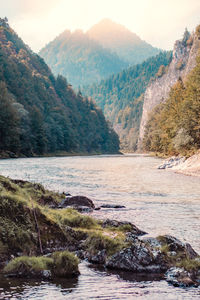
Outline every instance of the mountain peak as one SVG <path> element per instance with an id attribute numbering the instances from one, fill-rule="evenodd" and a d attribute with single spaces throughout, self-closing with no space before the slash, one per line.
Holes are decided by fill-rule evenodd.
<path id="1" fill-rule="evenodd" d="M 55 74 L 61 74 L 67 77 L 69 82 L 74 86 L 86 85 L 94 83 L 106 78 L 115 73 L 117 73 L 128 66 L 128 64 L 114 53 L 108 49 L 103 48 L 99 43 L 92 39 L 80 29 L 78 29 L 72 32 L 65 31 L 50 43 L 43 48 L 39 53 L 46 61 L 51 67 Z"/>
<path id="2" fill-rule="evenodd" d="M 98 23 L 93 26 L 87 31 L 87 35 L 92 39 L 96 41 L 102 46 L 111 50 L 112 51 L 117 53 L 119 57 L 131 64 L 140 63 L 145 59 L 151 56 L 158 54 L 159 50 L 153 47 L 149 44 L 144 41 L 136 34 L 132 32 L 124 26 L 113 21 L 107 18 L 105 18 Z"/>
<path id="3" fill-rule="evenodd" d="M 96 24 L 111 24 L 115 23 L 116 24 L 115 22 L 108 18 L 105 18 L 103 19 Z"/>
<path id="4" fill-rule="evenodd" d="M 115 22 L 112 20 L 108 18 L 105 18 L 103 19 L 99 22 L 96 24 L 92 26 L 92 28 L 95 27 L 107 26 L 115 28 L 117 27 L 121 27 L 125 28 L 124 26 L 116 22 Z"/>
<path id="5" fill-rule="evenodd" d="M 98 23 L 94 25 L 89 29 L 87 33 L 94 38 L 94 36 L 95 34 L 100 35 L 104 35 L 105 38 L 105 34 L 113 34 L 114 32 L 117 33 L 122 33 L 122 32 L 127 34 L 128 33 L 136 35 L 133 33 L 124 26 L 111 20 L 112 19 L 104 18 Z"/>
<path id="6" fill-rule="evenodd" d="M 80 36 L 84 35 L 84 33 L 82 29 L 77 29 L 72 33 L 75 35 Z"/>
<path id="7" fill-rule="evenodd" d="M 71 32 L 66 31 L 42 49 L 39 53 L 47 62 L 55 73 L 67 76 L 68 80 L 76 87 L 94 83 L 106 78 L 115 73 L 119 72 L 130 65 L 140 63 L 149 57 L 155 55 L 160 51 L 143 41 L 135 34 L 122 25 L 118 24 L 107 18 L 105 18 L 85 33 L 79 30 Z"/>

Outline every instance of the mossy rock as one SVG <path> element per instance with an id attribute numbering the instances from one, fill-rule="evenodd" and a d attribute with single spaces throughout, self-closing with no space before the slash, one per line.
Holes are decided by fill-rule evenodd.
<path id="1" fill-rule="evenodd" d="M 33 278 L 43 278 L 50 279 L 58 277 L 64 277 L 62 278 L 73 277 L 79 275 L 80 273 L 78 268 L 79 260 L 74 254 L 67 251 L 57 252 L 53 253 L 51 257 L 46 257 L 42 256 L 38 257 L 33 257 L 23 256 L 15 258 L 6 265 L 3 270 L 6 275 L 10 277 Z"/>
<path id="2" fill-rule="evenodd" d="M 79 261 L 79 260 L 74 254 L 67 251 L 62 251 L 64 252 L 57 252 L 53 253 L 52 257 L 53 259 L 53 266 L 52 273 L 53 271 L 53 276 L 57 277 L 61 277 L 68 278 L 66 277 L 76 276 L 80 274 L 78 267 Z"/>
<path id="3" fill-rule="evenodd" d="M 4 268 L 4 273 L 11 277 L 33 278 L 40 278 L 47 277 L 47 273 L 49 278 L 50 276 L 51 278 L 51 274 L 50 270 L 52 269 L 53 265 L 53 260 L 52 258 L 42 257 L 34 257 L 23 256 L 12 259 Z M 50 272 L 45 272 L 45 271 L 49 271 Z"/>

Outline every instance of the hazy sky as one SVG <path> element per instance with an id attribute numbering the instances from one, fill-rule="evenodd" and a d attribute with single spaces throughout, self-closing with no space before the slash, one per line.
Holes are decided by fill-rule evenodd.
<path id="1" fill-rule="evenodd" d="M 109 18 L 116 22 L 124 25 L 129 29 L 154 46 L 165 49 L 172 49 L 175 40 L 181 38 L 186 27 L 190 30 L 194 29 L 196 25 L 200 24 L 200 0 L 0 0 L 1 4 L 1 17 L 7 16 L 10 24 L 18 34 L 34 51 L 38 51 L 42 47 L 66 29 L 74 30 L 78 28 L 86 30 L 104 18 Z"/>

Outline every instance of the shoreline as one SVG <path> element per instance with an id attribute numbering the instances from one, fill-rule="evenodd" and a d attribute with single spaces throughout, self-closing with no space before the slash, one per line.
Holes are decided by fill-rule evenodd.
<path id="1" fill-rule="evenodd" d="M 169 169 L 175 172 L 175 173 L 182 174 L 188 176 L 200 177 L 200 151 L 197 151 L 196 153 L 188 158 L 184 157 L 185 156 L 170 157 L 164 160 L 160 166 L 158 166 L 158 169 Z"/>
<path id="2" fill-rule="evenodd" d="M 110 153 L 104 152 L 106 153 L 96 152 L 62 152 L 50 153 L 46 153 L 42 155 L 35 155 L 29 156 L 21 155 L 17 155 L 13 153 L 5 152 L 5 154 L 1 154 L 0 152 L 0 159 L 9 159 L 26 158 L 39 158 L 56 157 L 61 157 L 86 156 L 104 155 L 123 155 L 125 154 L 120 151 L 115 153 Z"/>
<path id="3" fill-rule="evenodd" d="M 3 214 L 0 219 L 2 228 L 0 235 L 2 253 L 0 261 L 1 273 L 14 278 L 43 278 L 48 270 L 48 279 L 53 279 L 55 267 L 58 268 L 58 275 L 62 274 L 60 264 L 57 258 L 61 260 L 62 256 L 66 257 L 72 262 L 75 258 L 77 263 L 70 276 L 77 272 L 78 264 L 77 256 L 80 261 L 87 261 L 91 264 L 97 264 L 107 269 L 132 272 L 134 274 L 146 273 L 151 275 L 162 274 L 169 284 L 182 287 L 199 286 L 200 282 L 199 277 L 200 257 L 190 244 L 182 242 L 173 236 L 165 234 L 156 237 L 146 236 L 147 233 L 128 221 L 120 221 L 113 219 L 99 219 L 77 211 L 84 206 L 93 210 L 96 208 L 92 200 L 83 196 L 68 196 L 47 190 L 40 184 L 22 180 L 10 179 L 0 175 L 0 181 L 2 188 L 0 207 Z M 67 268 L 64 275 L 69 276 Z M 42 261 L 45 266 L 40 266 Z"/>

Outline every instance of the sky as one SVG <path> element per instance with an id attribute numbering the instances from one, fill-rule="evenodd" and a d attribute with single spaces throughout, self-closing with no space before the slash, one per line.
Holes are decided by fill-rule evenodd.
<path id="1" fill-rule="evenodd" d="M 24 41 L 27 44 L 36 52 L 38 51 L 66 29 L 73 31 L 76 29 L 88 30 L 93 25 L 105 18 L 108 18 L 123 25 L 149 43 L 161 49 L 172 49 L 175 41 L 181 38 L 186 27 L 191 31 L 200 23 L 200 0 L 0 0 L 1 6 L 1 13 L 0 17 L 8 17 L 10 25 Z"/>

